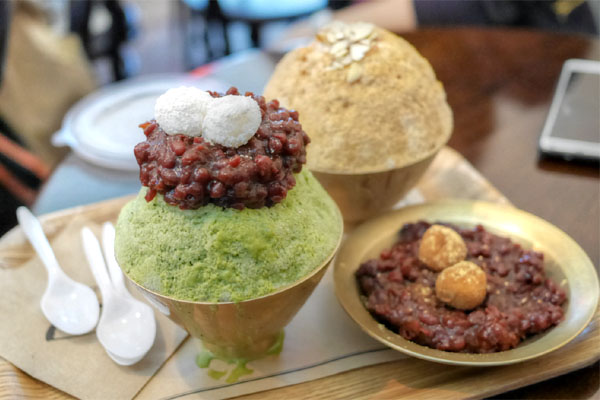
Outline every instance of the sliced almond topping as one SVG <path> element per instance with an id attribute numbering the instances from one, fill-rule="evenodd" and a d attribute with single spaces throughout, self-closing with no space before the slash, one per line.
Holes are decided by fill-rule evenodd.
<path id="1" fill-rule="evenodd" d="M 334 32 L 330 31 L 326 33 L 326 36 L 327 42 L 331 43 L 335 43 L 336 41 L 336 34 Z"/>
<path id="2" fill-rule="evenodd" d="M 362 23 L 346 24 L 338 21 L 334 21 L 327 27 L 317 34 L 317 40 L 324 44 L 325 50 L 332 55 L 334 59 L 331 65 L 326 69 L 330 70 L 339 69 L 359 61 L 364 58 L 371 47 L 375 33 L 374 25 L 367 23 Z M 351 73 L 349 72 L 348 79 L 357 80 L 362 72 L 362 70 L 356 70 Z"/>
<path id="3" fill-rule="evenodd" d="M 346 66 L 352 63 L 352 59 L 350 55 L 347 55 L 345 56 L 338 61 L 344 66 Z"/>
<path id="4" fill-rule="evenodd" d="M 336 58 L 340 58 L 344 56 L 348 53 L 348 42 L 346 41 L 338 41 L 331 46 L 330 53 L 336 57 Z"/>
<path id="5" fill-rule="evenodd" d="M 331 64 L 332 65 L 326 68 L 329 70 L 333 70 L 340 69 L 344 66 L 340 63 L 341 62 L 335 61 Z"/>
<path id="6" fill-rule="evenodd" d="M 348 83 L 352 83 L 355 82 L 360 79 L 360 78 L 362 74 L 362 68 L 359 64 L 355 63 L 352 63 L 349 68 L 348 71 L 346 79 Z"/>
<path id="7" fill-rule="evenodd" d="M 368 37 L 373 31 L 373 25 L 365 23 L 358 23 L 351 26 L 350 36 L 350 40 L 355 41 L 357 41 Z"/>
<path id="8" fill-rule="evenodd" d="M 368 51 L 369 50 L 369 46 L 364 45 L 360 44 L 353 44 L 350 48 L 350 53 L 351 57 L 354 61 L 358 61 L 362 59 Z"/>

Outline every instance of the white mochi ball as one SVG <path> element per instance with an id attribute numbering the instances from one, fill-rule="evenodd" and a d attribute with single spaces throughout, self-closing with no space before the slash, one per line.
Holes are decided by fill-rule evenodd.
<path id="1" fill-rule="evenodd" d="M 206 114 L 208 104 L 212 99 L 209 93 L 194 87 L 179 87 L 170 89 L 158 98 L 155 104 L 154 113 L 156 120 L 163 130 L 169 135 L 182 134 L 190 136 L 200 136 L 202 132 L 203 121 Z"/>
<path id="2" fill-rule="evenodd" d="M 259 128 L 262 118 L 261 111 L 256 101 L 250 97 L 238 95 L 229 95 L 218 98 L 215 98 L 209 103 L 202 129 L 203 131 L 202 137 L 212 143 L 217 143 L 227 147 L 238 147 L 247 143 Z"/>

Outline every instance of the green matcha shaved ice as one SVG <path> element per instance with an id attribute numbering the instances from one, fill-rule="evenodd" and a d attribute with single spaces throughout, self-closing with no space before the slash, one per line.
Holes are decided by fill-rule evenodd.
<path id="1" fill-rule="evenodd" d="M 304 169 L 296 178 L 297 183 L 282 202 L 269 208 L 236 210 L 231 208 L 223 208 L 209 204 L 196 210 L 183 210 L 165 203 L 160 194 L 148 203 L 144 198 L 147 188 L 142 188 L 137 197 L 122 209 L 116 227 L 115 253 L 123 271 L 134 281 L 148 289 L 167 296 L 183 300 L 208 302 L 241 301 L 262 296 L 301 279 L 323 263 L 334 251 L 342 233 L 342 220 L 337 206 L 308 170 Z"/>

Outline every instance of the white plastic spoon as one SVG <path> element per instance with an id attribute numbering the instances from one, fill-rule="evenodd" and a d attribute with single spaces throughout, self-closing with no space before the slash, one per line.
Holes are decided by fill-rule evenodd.
<path id="1" fill-rule="evenodd" d="M 125 358 L 117 356 L 113 354 L 109 351 L 107 350 L 106 352 L 113 361 L 119 365 L 126 366 L 128 366 L 133 365 L 140 361 L 145 355 L 146 354 L 143 354 L 135 358 Z"/>
<path id="2" fill-rule="evenodd" d="M 96 331 L 97 338 L 114 361 L 123 365 L 130 365 L 140 360 L 150 349 L 155 339 L 156 327 L 153 313 L 148 314 L 146 305 L 123 295 L 115 289 L 108 273 L 100 247 L 99 242 L 89 228 L 83 228 L 82 235 L 84 250 L 95 278 L 99 286 L 103 301 L 103 310 Z"/>
<path id="3" fill-rule="evenodd" d="M 140 314 L 139 319 L 144 321 L 147 326 L 145 329 L 148 349 L 149 350 L 154 341 L 156 333 L 156 324 L 153 309 L 148 305 L 133 297 L 126 287 L 123 273 L 117 262 L 114 252 L 115 230 L 114 226 L 109 222 L 103 223 L 102 238 L 102 246 L 105 260 L 107 264 L 110 276 L 114 289 L 121 295 L 129 299 L 137 304 L 140 310 Z M 134 364 L 143 358 L 146 353 L 145 352 L 138 357 L 131 359 L 126 359 L 111 353 L 108 354 L 116 362 L 121 365 L 130 365 Z"/>
<path id="4" fill-rule="evenodd" d="M 92 289 L 71 279 L 62 271 L 39 222 L 27 208 L 20 206 L 17 210 L 17 218 L 21 227 L 45 266 L 48 274 L 48 284 L 40 302 L 41 309 L 44 315 L 52 325 L 64 332 L 73 335 L 78 335 L 87 333 L 94 329 L 99 317 L 99 302 Z"/>

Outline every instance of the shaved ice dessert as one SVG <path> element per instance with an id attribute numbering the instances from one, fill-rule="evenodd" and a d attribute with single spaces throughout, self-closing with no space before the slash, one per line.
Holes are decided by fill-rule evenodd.
<path id="1" fill-rule="evenodd" d="M 324 190 L 308 171 L 304 170 L 296 178 L 296 186 L 281 203 L 269 208 L 236 210 L 208 204 L 196 210 L 182 210 L 168 204 L 159 195 L 149 202 L 144 199 L 148 189 L 142 189 L 136 199 L 125 206 L 121 213 L 117 227 L 119 234 L 116 246 L 119 262 L 127 275 L 141 285 L 153 291 L 178 299 L 209 302 L 240 301 L 265 295 L 296 281 L 309 273 L 329 256 L 338 243 L 340 223 L 336 208 Z"/>
<path id="2" fill-rule="evenodd" d="M 342 235 L 342 220 L 337 206 L 308 170 L 302 168 L 306 161 L 306 145 L 311 142 L 299 123 L 297 112 L 280 107 L 276 99 L 267 103 L 262 96 L 242 95 L 234 87 L 224 94 L 189 88 L 171 89 L 156 102 L 155 120 L 141 124 L 147 139 L 136 146 L 135 153 L 140 169 L 140 180 L 143 186 L 137 197 L 122 209 L 116 227 L 115 254 L 125 274 L 140 286 L 166 297 L 195 302 L 239 302 L 267 295 L 297 282 L 331 259 Z"/>

